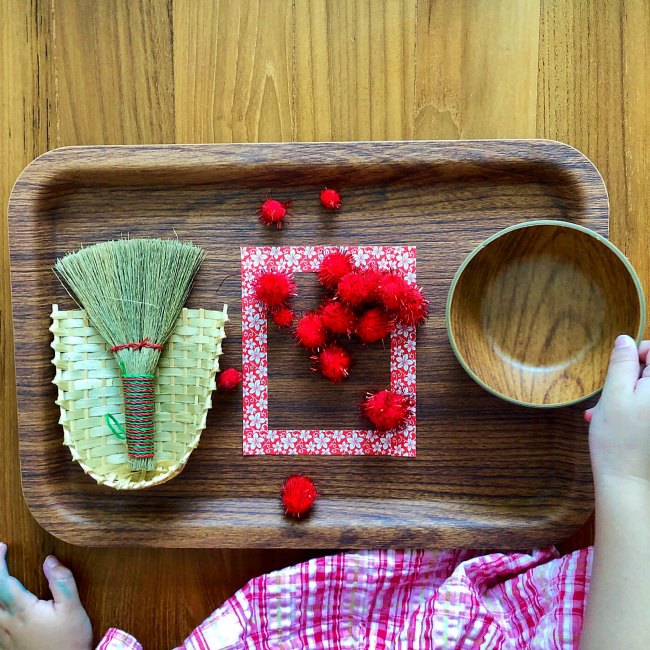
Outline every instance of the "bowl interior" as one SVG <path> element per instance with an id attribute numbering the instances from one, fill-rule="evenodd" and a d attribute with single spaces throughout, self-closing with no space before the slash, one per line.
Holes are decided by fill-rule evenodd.
<path id="1" fill-rule="evenodd" d="M 506 231 L 488 243 L 469 259 L 460 274 L 450 299 L 448 318 L 451 339 L 463 366 L 490 390 L 510 400 L 532 405 L 549 406 L 571 403 L 587 397 L 600 389 L 604 382 L 610 352 L 615 336 L 622 333 L 639 336 L 643 318 L 643 298 L 632 271 L 614 249 L 588 232 L 565 224 L 533 224 Z"/>

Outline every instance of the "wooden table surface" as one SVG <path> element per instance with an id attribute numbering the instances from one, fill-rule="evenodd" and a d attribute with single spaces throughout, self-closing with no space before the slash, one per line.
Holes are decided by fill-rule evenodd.
<path id="1" fill-rule="evenodd" d="M 311 140 L 518 138 L 552 138 L 572 144 L 592 159 L 604 176 L 611 200 L 610 237 L 635 264 L 647 291 L 649 283 L 650 155 L 650 4 L 641 0 L 475 0 L 461 3 L 454 0 L 260 0 L 256 1 L 144 0 L 51 0 L 47 2 L 0 0 L 0 191 L 5 212 L 9 191 L 22 168 L 43 151 L 65 145 Z M 88 549 L 68 546 L 48 535 L 34 522 L 21 497 L 16 421 L 6 217 L 0 220 L 1 281 L 0 286 L 0 538 L 10 545 L 9 569 L 40 597 L 48 595 L 39 564 L 52 551 L 73 568 L 98 638 L 109 625 L 119 626 L 137 635 L 149 650 L 169 649 L 236 589 L 257 574 L 314 556 L 309 551 Z M 590 543 L 593 528 L 590 523 L 565 544 L 566 550 Z"/>

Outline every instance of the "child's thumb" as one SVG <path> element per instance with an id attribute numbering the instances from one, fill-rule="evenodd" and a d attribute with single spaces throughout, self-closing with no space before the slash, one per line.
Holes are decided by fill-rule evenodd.
<path id="1" fill-rule="evenodd" d="M 633 390 L 639 377 L 640 367 L 639 356 L 635 341 L 629 336 L 625 335 L 621 335 L 617 337 L 611 356 L 607 375 L 603 391 L 603 396 L 616 395 Z"/>
<path id="2" fill-rule="evenodd" d="M 55 603 L 61 605 L 76 605 L 80 604 L 78 592 L 75 580 L 73 574 L 67 567 L 63 566 L 55 556 L 48 556 L 44 562 L 43 569 L 46 577 Z"/>

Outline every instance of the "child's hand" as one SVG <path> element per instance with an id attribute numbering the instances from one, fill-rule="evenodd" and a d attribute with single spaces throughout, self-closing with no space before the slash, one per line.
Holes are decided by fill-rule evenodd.
<path id="1" fill-rule="evenodd" d="M 9 575 L 5 559 L 7 548 L 6 544 L 0 543 L 0 648 L 6 650 L 90 650 L 92 642 L 92 631 L 89 619 L 79 599 L 75 581 L 71 572 L 51 556 L 46 559 L 43 567 L 54 601 L 42 601 L 25 589 L 19 581 Z"/>
<path id="2" fill-rule="evenodd" d="M 598 404 L 584 414 L 590 424 L 589 438 L 592 466 L 595 482 L 599 485 L 620 479 L 645 482 L 650 488 L 650 368 L 648 354 L 650 350 L 650 341 L 643 341 L 638 350 L 633 339 L 628 336 L 619 336 L 613 349 L 606 381 Z"/>

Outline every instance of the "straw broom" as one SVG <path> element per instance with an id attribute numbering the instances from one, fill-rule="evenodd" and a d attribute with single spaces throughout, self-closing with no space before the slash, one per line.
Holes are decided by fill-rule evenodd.
<path id="1" fill-rule="evenodd" d="M 57 261 L 54 270 L 64 285 L 68 287 L 85 310 L 91 322 L 108 343 L 121 369 L 125 416 L 125 434 L 131 471 L 154 469 L 154 401 L 155 371 L 163 348 L 171 333 L 189 293 L 195 276 L 204 257 L 204 251 L 194 245 L 174 240 L 148 239 L 127 239 L 99 243 L 67 255 Z M 116 433 L 114 426 L 110 421 L 107 415 L 107 422 Z"/>

